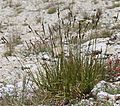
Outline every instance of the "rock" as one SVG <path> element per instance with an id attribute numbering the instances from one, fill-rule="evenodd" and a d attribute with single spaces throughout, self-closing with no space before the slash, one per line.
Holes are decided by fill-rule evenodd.
<path id="1" fill-rule="evenodd" d="M 101 81 L 91 90 L 93 91 L 91 91 L 94 96 L 96 96 L 98 101 L 104 101 L 105 102 L 106 101 L 110 103 L 114 103 L 115 106 L 116 102 L 120 99 L 120 93 L 119 95 L 120 87 L 118 84 L 115 84 L 103 81 Z M 119 91 L 115 93 L 114 91 L 115 91 Z M 112 93 L 114 92 L 115 94 Z"/>
<path id="2" fill-rule="evenodd" d="M 50 61 L 51 59 L 48 53 L 43 53 L 42 55 L 42 59 L 45 60 Z"/>
<path id="3" fill-rule="evenodd" d="M 114 46 L 110 45 L 112 46 L 108 46 L 106 50 L 106 54 L 112 55 L 115 54 L 115 50 Z"/>
<path id="4" fill-rule="evenodd" d="M 97 100 L 102 101 L 104 100 L 105 101 L 109 99 L 108 93 L 101 91 L 99 92 L 98 92 L 97 96 Z"/>
<path id="5" fill-rule="evenodd" d="M 1 88 L 1 90 L 2 96 L 9 95 L 10 96 L 14 95 L 14 89 L 15 89 L 14 85 L 7 85 Z"/>

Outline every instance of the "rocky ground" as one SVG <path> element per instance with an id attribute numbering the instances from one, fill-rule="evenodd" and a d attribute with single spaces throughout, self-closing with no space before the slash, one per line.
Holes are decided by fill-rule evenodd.
<path id="1" fill-rule="evenodd" d="M 45 39 L 49 38 L 48 29 L 48 24 L 57 27 L 57 24 L 59 20 L 57 17 L 58 17 L 57 11 L 58 5 L 60 9 L 60 17 L 65 20 L 68 16 L 69 8 L 68 8 L 70 5 L 73 15 L 76 15 L 76 20 L 80 20 L 88 18 L 94 14 L 95 14 L 98 9 L 102 12 L 102 17 L 100 21 L 101 23 L 102 29 L 99 29 L 99 31 L 98 38 L 96 42 L 96 46 L 91 45 L 89 53 L 94 50 L 95 51 L 101 51 L 102 49 L 102 54 L 106 56 L 111 55 L 110 59 L 120 59 L 120 5 L 120 1 L 118 0 L 62 0 L 0 0 L 0 39 L 1 37 L 0 44 L 0 97 L 2 97 L 5 93 L 6 92 L 12 94 L 14 90 L 14 89 L 17 85 L 18 90 L 20 90 L 20 86 L 22 86 L 22 81 L 28 69 L 32 70 L 33 72 L 37 70 L 36 61 L 36 56 L 32 54 L 29 55 L 28 51 L 26 49 L 31 42 L 35 43 L 35 42 L 40 40 L 40 37 L 34 32 L 36 31 L 40 34 L 42 35 L 44 33 L 42 27 L 42 23 L 44 23 L 46 36 L 42 38 Z M 114 83 L 107 83 L 109 82 L 102 81 L 96 85 L 92 92 L 96 97 L 97 95 L 98 100 L 104 101 L 108 99 L 111 101 L 109 102 L 114 104 L 111 106 L 120 106 L 120 87 L 119 76 L 115 78 Z M 87 45 L 94 40 L 89 40 L 89 35 L 91 32 L 91 30 L 88 31 L 86 31 L 84 39 L 85 41 L 86 42 L 82 44 L 83 49 L 81 50 L 85 53 L 87 49 Z M 39 59 L 44 59 L 49 60 L 52 58 L 45 52 L 40 52 L 39 55 Z M 87 106 L 94 106 L 94 100 L 90 99 L 91 100 L 86 100 L 80 101 Z M 116 88 L 118 92 L 117 93 L 111 92 Z M 81 104 L 81 103 L 78 105 L 77 103 L 76 106 L 82 105 Z M 110 33 L 112 35 L 109 37 Z M 102 32 L 106 32 L 107 33 L 102 33 Z M 31 48 L 31 52 L 33 51 Z M 108 86 L 108 88 L 105 87 Z"/>

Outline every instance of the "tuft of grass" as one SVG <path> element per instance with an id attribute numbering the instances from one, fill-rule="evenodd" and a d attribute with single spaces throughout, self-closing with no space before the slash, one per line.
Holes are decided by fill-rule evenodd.
<path id="1" fill-rule="evenodd" d="M 49 0 L 43 0 L 44 3 L 49 2 Z"/>
<path id="2" fill-rule="evenodd" d="M 113 26 L 112 29 L 115 30 L 113 29 L 119 30 L 120 28 L 120 24 L 117 24 Z"/>
<path id="3" fill-rule="evenodd" d="M 15 50 L 15 46 L 16 46 L 22 43 L 21 38 L 21 37 L 17 35 L 14 35 L 10 36 L 7 40 L 4 36 L 2 39 L 5 44 L 6 49 L 6 53 L 5 51 L 4 56 L 12 56 Z"/>
<path id="4" fill-rule="evenodd" d="M 100 2 L 98 0 L 94 0 L 92 1 L 94 4 L 98 4 Z"/>
<path id="5" fill-rule="evenodd" d="M 71 53 L 70 51 L 70 55 L 67 59 L 64 54 L 61 55 L 55 63 L 48 64 L 46 63 L 42 64 L 43 69 L 44 69 L 43 71 L 39 70 L 34 77 L 34 75 L 35 74 L 31 73 L 31 76 L 33 80 L 39 88 L 39 89 L 43 89 L 50 93 L 51 94 L 50 98 L 48 98 L 44 101 L 46 102 L 46 100 L 51 98 L 52 97 L 60 99 L 60 98 L 62 99 L 66 98 L 67 99 L 73 99 L 77 97 L 80 98 L 78 99 L 84 98 L 85 95 L 89 94 L 92 89 L 94 86 L 96 84 L 101 80 L 105 78 L 105 72 L 104 64 L 103 60 L 98 61 L 98 59 L 93 60 L 92 56 L 90 57 L 77 55 L 73 55 L 72 51 Z M 38 77 L 35 77 L 36 76 Z"/>
<path id="6" fill-rule="evenodd" d="M 120 92 L 119 87 L 115 89 L 108 89 L 107 92 L 111 94 L 120 94 Z"/>
<path id="7" fill-rule="evenodd" d="M 103 30 L 101 33 L 101 34 L 103 38 L 110 37 L 113 35 L 113 31 L 111 31 L 106 29 L 107 30 Z"/>
<path id="8" fill-rule="evenodd" d="M 73 42 L 75 43 L 71 45 L 71 37 L 69 33 L 71 30 L 74 23 L 69 19 L 70 22 L 69 23 L 67 29 L 68 32 L 64 33 L 64 34 L 60 32 L 64 32 L 64 25 L 66 24 L 61 25 L 61 22 L 59 23 L 58 32 L 56 31 L 54 34 L 54 32 L 49 25 L 49 29 L 51 46 L 51 50 L 54 50 L 54 48 L 59 45 L 56 45 L 57 40 L 52 39 L 56 36 L 54 35 L 57 32 L 59 44 L 61 51 L 59 55 L 53 63 L 53 61 L 47 62 L 45 61 L 41 63 L 39 60 L 38 62 L 42 68 L 38 68 L 38 71 L 34 74 L 31 70 L 30 72 L 30 76 L 33 82 L 37 85 L 38 89 L 38 91 L 34 94 L 39 98 L 38 102 L 41 104 L 49 104 L 51 100 L 52 102 L 55 101 L 55 106 L 63 100 L 69 100 L 78 98 L 79 99 L 86 98 L 86 95 L 89 95 L 90 97 L 90 93 L 95 84 L 96 84 L 101 80 L 105 79 L 106 71 L 104 61 L 101 57 L 101 59 L 96 58 L 95 59 L 93 55 L 87 56 L 83 53 L 81 51 L 81 46 L 82 38 L 81 36 L 84 31 L 86 30 L 87 26 L 88 25 L 82 25 L 80 21 L 78 23 L 78 32 L 79 37 L 76 37 L 76 42 Z M 63 42 L 63 40 L 68 41 L 68 50 L 68 54 L 66 57 L 66 52 L 64 49 L 65 45 L 66 46 Z M 96 21 L 93 23 L 95 27 L 94 28 L 98 25 L 99 19 L 101 17 L 97 16 L 96 17 Z M 77 45 L 75 50 L 73 45 Z M 50 53 L 53 57 L 54 59 L 54 54 L 52 53 Z M 65 39 L 64 36 L 67 36 Z M 89 46 L 88 49 L 87 51 L 89 51 Z M 72 18 L 72 17 L 73 16 L 69 17 Z"/>
<path id="9" fill-rule="evenodd" d="M 120 7 L 120 3 L 119 2 L 117 3 L 113 3 L 113 5 L 106 8 L 110 9 L 113 9 L 119 7 Z"/>
<path id="10" fill-rule="evenodd" d="M 5 57 L 9 56 L 13 56 L 12 55 L 14 51 L 14 46 L 10 38 L 9 41 L 7 39 L 5 43 L 6 48 L 6 52 L 4 54 Z M 4 37 L 4 39 L 5 39 L 5 38 Z"/>
<path id="11" fill-rule="evenodd" d="M 56 10 L 56 7 L 50 7 L 47 12 L 48 14 L 52 14 L 56 12 L 57 8 Z"/>
<path id="12" fill-rule="evenodd" d="M 12 56 L 12 55 L 14 51 L 12 49 L 7 51 L 4 53 L 5 58 L 6 57 L 8 56 Z"/>

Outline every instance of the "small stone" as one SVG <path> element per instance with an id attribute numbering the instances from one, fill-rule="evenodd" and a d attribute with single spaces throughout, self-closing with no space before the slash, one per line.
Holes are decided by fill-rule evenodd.
<path id="1" fill-rule="evenodd" d="M 63 103 L 64 105 L 68 105 L 69 104 L 69 100 L 67 99 L 65 99 Z"/>

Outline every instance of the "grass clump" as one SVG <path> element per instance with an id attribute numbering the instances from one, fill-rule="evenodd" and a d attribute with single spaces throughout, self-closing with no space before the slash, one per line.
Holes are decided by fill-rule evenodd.
<path id="1" fill-rule="evenodd" d="M 105 78 L 105 72 L 104 63 L 103 61 L 93 60 L 92 55 L 91 57 L 83 56 L 79 56 L 77 55 L 75 56 L 71 53 L 69 57 L 67 58 L 62 54 L 54 64 L 50 65 L 46 63 L 42 65 L 44 69 L 44 71 L 39 70 L 37 74 L 35 75 L 38 77 L 34 78 L 36 77 L 31 73 L 33 81 L 34 82 L 36 83 L 40 90 L 42 88 L 45 93 L 45 90 L 51 94 L 50 98 L 47 98 L 46 100 L 54 97 L 56 100 L 56 98 L 61 99 L 72 99 L 79 98 L 79 99 L 83 98 L 88 94 L 90 94 L 90 92 L 94 86 L 96 84 L 101 80 Z"/>
<path id="2" fill-rule="evenodd" d="M 56 12 L 57 8 L 56 10 L 56 7 L 50 7 L 47 12 L 48 14 L 52 14 Z"/>
<path id="3" fill-rule="evenodd" d="M 100 2 L 98 0 L 94 0 L 92 1 L 94 4 L 98 4 Z"/>
<path id="4" fill-rule="evenodd" d="M 117 3 L 113 3 L 113 5 L 108 7 L 108 9 L 113 9 L 119 7 L 120 7 L 120 3 L 119 2 Z"/>
<path id="5" fill-rule="evenodd" d="M 116 24 L 118 25 L 114 25 L 112 28 L 114 31 L 114 29 L 119 30 L 120 28 L 120 24 Z"/>
<path id="6" fill-rule="evenodd" d="M 5 57 L 10 56 L 12 56 L 13 51 L 11 50 L 13 49 L 6 51 L 4 54 Z"/>
<path id="7" fill-rule="evenodd" d="M 67 28 L 68 28 L 68 32 L 64 33 L 64 25 L 67 25 L 60 22 L 59 21 L 58 30 L 54 33 L 49 25 L 50 39 L 52 51 L 57 45 L 56 44 L 57 41 L 53 39 L 56 33 L 57 33 L 59 40 L 59 45 L 61 49 L 61 52 L 58 57 L 57 55 L 56 61 L 52 62 L 54 61 L 47 62 L 45 61 L 41 63 L 39 60 L 38 62 L 42 68 L 38 68 L 38 70 L 35 74 L 30 71 L 30 75 L 33 82 L 37 85 L 38 89 L 38 91 L 34 94 L 39 98 L 38 102 L 41 104 L 49 104 L 54 102 L 54 104 L 55 106 L 60 105 L 62 100 L 69 101 L 69 100 L 78 99 L 86 98 L 87 95 L 91 96 L 90 95 L 90 93 L 94 86 L 96 84 L 100 81 L 104 79 L 105 79 L 106 71 L 104 61 L 102 58 L 100 60 L 92 55 L 90 55 L 88 56 L 81 52 L 81 48 L 82 44 L 81 45 L 82 39 L 82 30 L 86 28 L 84 27 L 82 27 L 82 25 L 80 21 L 77 23 L 79 23 L 78 30 L 78 37 L 76 37 L 76 42 L 73 43 L 75 44 L 71 44 L 71 37 L 69 33 L 74 25 L 74 24 L 76 24 L 71 21 L 72 19 L 68 20 L 70 21 Z M 65 45 L 66 46 L 63 42 L 63 40 L 67 41 L 68 43 L 67 47 L 68 49 L 68 54 L 66 57 L 66 52 L 64 49 Z M 97 26 L 99 21 L 99 17 L 96 17 L 96 22 L 92 23 L 95 24 L 92 26 Z M 73 45 L 77 45 L 75 50 Z M 89 47 L 88 45 L 88 50 L 86 51 L 89 51 Z M 59 17 L 59 12 L 58 14 L 58 19 Z M 67 36 L 65 39 L 64 36 Z M 53 55 L 52 55 L 53 57 L 55 56 Z"/>
<path id="8" fill-rule="evenodd" d="M 4 56 L 12 56 L 15 50 L 15 46 L 16 46 L 22 43 L 21 38 L 22 37 L 15 35 L 10 36 L 7 40 L 5 37 L 3 37 L 1 38 L 5 44 L 6 49 L 6 53 L 5 51 Z"/>
<path id="9" fill-rule="evenodd" d="M 101 33 L 101 34 L 103 38 L 110 37 L 113 35 L 113 31 L 107 30 L 103 30 Z"/>
<path id="10" fill-rule="evenodd" d="M 4 54 L 5 57 L 9 56 L 13 56 L 12 55 L 14 51 L 14 46 L 10 38 L 9 41 L 7 39 L 3 37 L 2 40 L 4 41 L 6 48 L 6 52 Z"/>

